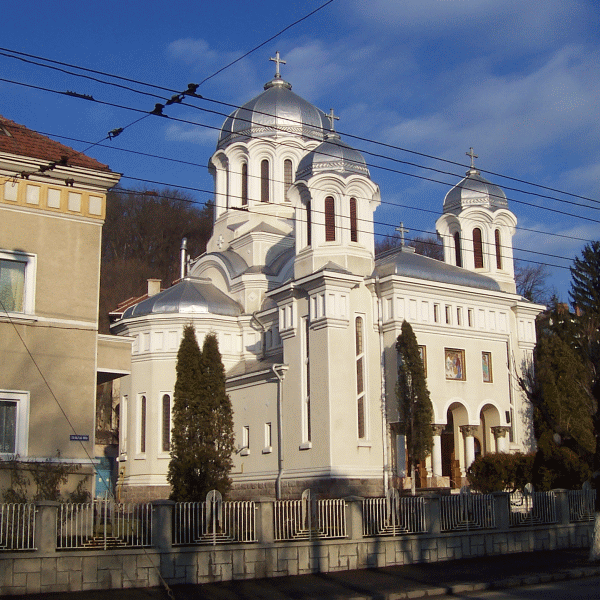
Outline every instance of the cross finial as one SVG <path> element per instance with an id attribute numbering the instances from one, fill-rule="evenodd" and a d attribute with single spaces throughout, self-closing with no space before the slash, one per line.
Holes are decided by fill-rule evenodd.
<path id="1" fill-rule="evenodd" d="M 403 226 L 405 225 L 401 221 L 399 228 L 398 226 L 395 230 L 399 232 L 400 232 L 401 238 L 401 244 L 402 248 L 405 244 L 405 240 L 404 237 L 405 233 L 407 233 L 411 231 Z"/>
<path id="2" fill-rule="evenodd" d="M 468 152 L 465 154 L 471 158 L 471 166 L 470 164 L 471 169 L 474 169 L 475 168 L 474 161 L 475 158 L 478 158 L 478 155 L 474 154 L 474 151 L 472 147 L 471 147 L 469 152 Z"/>
<path id="3" fill-rule="evenodd" d="M 335 130 L 334 125 L 334 121 L 340 119 L 340 117 L 334 115 L 334 109 L 332 108 L 331 107 L 330 112 L 327 116 L 330 122 L 330 131 L 334 132 Z"/>
<path id="4" fill-rule="evenodd" d="M 275 76 L 276 78 L 280 78 L 281 77 L 280 70 L 280 64 L 286 64 L 286 60 L 280 59 L 280 55 L 279 51 L 276 51 L 275 56 L 276 54 L 275 58 L 272 57 L 268 59 L 276 63 L 276 72 Z"/>

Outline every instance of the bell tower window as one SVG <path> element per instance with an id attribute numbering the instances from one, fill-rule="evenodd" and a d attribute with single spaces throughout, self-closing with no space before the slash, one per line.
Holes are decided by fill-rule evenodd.
<path id="1" fill-rule="evenodd" d="M 461 246 L 460 233 L 455 231 L 454 236 L 455 253 L 456 261 L 456 266 L 461 267 L 462 267 L 462 261 Z"/>
<path id="2" fill-rule="evenodd" d="M 285 201 L 290 201 L 287 197 L 287 193 L 293 182 L 293 167 L 292 162 L 289 158 L 284 161 L 284 193 Z"/>
<path id="3" fill-rule="evenodd" d="M 336 237 L 335 232 L 335 202 L 333 197 L 329 196 L 325 198 L 325 242 L 335 241 Z"/>
<path id="4" fill-rule="evenodd" d="M 265 159 L 261 161 L 261 202 L 270 202 L 269 187 L 269 160 Z"/>
<path id="5" fill-rule="evenodd" d="M 248 167 L 247 163 L 243 163 L 241 170 L 241 202 L 242 206 L 246 206 L 248 203 Z"/>
<path id="6" fill-rule="evenodd" d="M 355 198 L 350 198 L 350 238 L 352 242 L 358 242 L 357 217 L 357 206 Z"/>
<path id="7" fill-rule="evenodd" d="M 481 229 L 475 228 L 473 231 L 473 242 L 474 260 L 474 264 L 475 268 L 483 268 L 484 264 L 483 257 L 482 236 Z"/>
<path id="8" fill-rule="evenodd" d="M 495 238 L 496 260 L 496 265 L 498 270 L 502 270 L 502 262 L 501 245 L 501 241 L 500 232 L 497 228 L 495 231 Z"/>
<path id="9" fill-rule="evenodd" d="M 307 242 L 307 246 L 312 246 L 312 220 L 311 201 L 309 200 L 306 205 L 306 210 Z"/>

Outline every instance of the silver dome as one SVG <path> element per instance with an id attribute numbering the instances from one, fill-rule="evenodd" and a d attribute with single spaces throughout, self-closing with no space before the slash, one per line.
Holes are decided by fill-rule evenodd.
<path id="1" fill-rule="evenodd" d="M 506 196 L 501 188 L 482 177 L 477 169 L 472 168 L 466 173 L 466 177 L 462 180 L 448 192 L 444 200 L 443 211 L 445 213 L 451 212 L 456 213 L 470 206 L 479 205 L 495 210 L 502 208 L 508 208 L 508 204 Z"/>
<path id="2" fill-rule="evenodd" d="M 328 117 L 319 109 L 290 90 L 292 85 L 277 76 L 264 86 L 265 91 L 229 115 L 222 126 L 217 147 L 221 148 L 235 141 L 240 137 L 274 137 L 290 133 L 300 135 L 308 139 L 320 140 L 324 139 L 324 133 L 329 127 Z"/>
<path id="3" fill-rule="evenodd" d="M 173 286 L 130 307 L 124 312 L 122 319 L 133 318 L 151 314 L 184 313 L 206 313 L 230 316 L 236 316 L 242 314 L 242 309 L 240 305 L 217 288 L 207 280 L 186 278 Z"/>
<path id="4" fill-rule="evenodd" d="M 344 176 L 359 174 L 367 177 L 371 177 L 362 154 L 340 139 L 339 135 L 331 132 L 326 136 L 326 140 L 309 153 L 300 161 L 296 174 L 296 180 L 306 180 L 319 173 L 328 172 L 334 172 Z"/>

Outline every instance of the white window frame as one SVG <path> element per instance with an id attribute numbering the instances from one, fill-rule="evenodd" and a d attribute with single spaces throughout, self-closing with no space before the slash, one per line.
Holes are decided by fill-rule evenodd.
<path id="1" fill-rule="evenodd" d="M 137 397 L 136 408 L 136 417 L 135 421 L 136 425 L 136 429 L 134 438 L 135 442 L 135 458 L 145 458 L 148 447 L 148 434 L 149 430 L 148 425 L 149 405 L 148 398 L 149 397 L 147 393 L 139 393 Z M 144 428 L 145 434 L 144 445 L 144 449 L 142 452 L 142 399 L 145 398 L 145 423 Z"/>
<path id="2" fill-rule="evenodd" d="M 12 251 L 0 249 L 0 260 L 25 263 L 24 285 L 23 296 L 23 311 L 6 311 L 12 315 L 30 315 L 34 314 L 35 304 L 35 282 L 36 276 L 37 258 L 35 254 L 18 251 Z M 0 310 L 1 317 L 5 310 Z"/>
<path id="3" fill-rule="evenodd" d="M 0 456 L 5 457 L 13 456 L 26 457 L 28 452 L 29 415 L 30 409 L 30 395 L 28 391 L 6 390 L 0 390 L 0 400 L 17 403 L 16 431 L 15 442 L 15 453 L 9 453 L 0 452 Z"/>
<path id="4" fill-rule="evenodd" d="M 159 400 L 160 418 L 156 420 L 158 421 L 158 431 L 159 449 L 158 454 L 160 458 L 170 457 L 170 451 L 163 451 L 163 428 L 164 424 L 163 401 L 165 395 L 169 397 L 170 416 L 169 441 L 169 446 L 172 440 L 173 418 L 173 406 L 174 402 L 173 397 L 173 392 L 169 391 L 160 391 L 158 397 Z M 146 412 L 148 415 L 148 404 Z"/>

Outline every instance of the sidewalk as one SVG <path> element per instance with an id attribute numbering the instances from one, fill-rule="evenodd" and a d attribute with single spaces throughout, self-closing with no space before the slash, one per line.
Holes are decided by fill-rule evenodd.
<path id="1" fill-rule="evenodd" d="M 587 549 L 577 549 L 511 554 L 453 561 L 321 574 L 253 580 L 235 581 L 198 585 L 179 585 L 172 588 L 175 600 L 298 600 L 309 599 L 348 600 L 400 600 L 406 598 L 423 598 L 455 594 L 486 589 L 498 589 L 543 583 L 554 580 L 573 579 L 600 575 L 600 564 L 589 564 Z M 170 600 L 165 589 L 147 589 L 109 590 L 7 597 L 16 599 L 43 600 Z"/>

